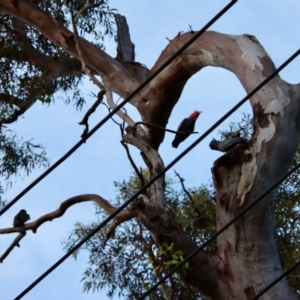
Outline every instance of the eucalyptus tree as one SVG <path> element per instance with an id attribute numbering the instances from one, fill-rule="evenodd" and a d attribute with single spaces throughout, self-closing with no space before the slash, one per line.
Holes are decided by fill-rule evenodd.
<path id="1" fill-rule="evenodd" d="M 6 86 L 1 95 L 3 110 L 3 123 L 14 121 L 38 100 L 48 104 L 56 89 L 73 90 L 73 100 L 80 106 L 83 101 L 77 86 L 83 76 L 88 76 L 99 89 L 99 102 L 105 96 L 110 109 L 116 108 L 113 93 L 124 99 L 128 96 L 196 33 L 192 31 L 180 34 L 170 41 L 151 69 L 135 60 L 134 44 L 130 41 L 129 30 L 125 18 L 116 13 L 118 51 L 116 59 L 107 54 L 100 44 L 104 34 L 112 34 L 111 23 L 112 14 L 106 1 L 97 2 L 83 1 L 52 2 L 23 0 L 13 1 L 0 0 L 0 7 L 2 27 L 1 41 L 2 61 L 7 70 Z M 285 174 L 291 165 L 299 143 L 299 113 L 300 84 L 288 84 L 278 74 L 249 100 L 253 113 L 253 133 L 250 140 L 240 144 L 217 159 L 212 168 L 215 196 L 216 229 L 219 229 L 266 191 Z M 122 141 L 125 148 L 131 145 L 140 151 L 152 179 L 165 168 L 158 149 L 164 140 L 166 125 L 185 85 L 192 76 L 207 66 L 219 67 L 233 72 L 248 93 L 276 70 L 273 61 L 257 39 L 250 35 L 232 35 L 209 31 L 203 34 L 130 101 L 140 114 L 143 123 L 136 123 L 125 111 L 119 110 L 117 114 L 128 127 L 121 125 Z M 200 251 L 178 275 L 184 284 L 200 294 L 213 299 L 249 299 L 282 273 L 282 269 L 274 230 L 275 226 L 273 212 L 276 190 L 272 191 L 257 205 L 219 236 L 213 252 Z M 168 206 L 166 196 L 166 181 L 163 175 L 144 193 L 133 201 L 129 207 L 118 214 L 108 229 L 107 240 L 123 222 L 134 219 L 148 232 L 159 251 L 184 257 L 198 248 L 197 240 L 184 229 Z M 78 202 L 93 200 L 108 213 L 114 212 L 116 207 L 100 196 L 88 194 L 72 197 L 55 213 L 49 214 L 36 221 L 25 224 L 22 230 L 35 229 L 45 221 L 60 216 L 67 207 Z M 294 299 L 298 298 L 284 278 L 265 294 L 264 299 Z M 161 288 L 162 297 L 169 299 L 174 294 L 168 289 Z M 104 27 L 103 35 L 95 27 L 98 23 Z M 145 182 L 139 170 L 135 168 L 141 183 Z M 156 268 L 155 276 L 159 277 L 161 268 Z M 91 35 L 95 37 L 93 42 L 87 40 Z M 84 123 L 88 132 L 87 116 Z M 137 252 L 136 263 L 141 258 Z"/>

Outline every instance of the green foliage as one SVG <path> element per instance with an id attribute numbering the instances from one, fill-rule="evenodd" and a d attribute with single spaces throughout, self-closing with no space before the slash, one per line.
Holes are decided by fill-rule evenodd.
<path id="1" fill-rule="evenodd" d="M 149 260 L 148 262 L 154 266 L 154 270 L 160 272 L 160 273 L 165 272 L 169 272 L 170 270 L 171 269 L 175 267 L 184 260 L 183 253 L 183 252 L 179 250 L 177 251 L 174 250 L 174 243 L 171 243 L 169 246 L 165 244 L 162 245 L 162 249 L 158 249 L 156 254 L 154 258 L 154 260 Z M 184 269 L 189 269 L 189 264 L 190 263 L 186 262 L 183 267 L 183 271 L 182 269 L 177 272 L 179 273 L 184 272 Z"/>
<path id="2" fill-rule="evenodd" d="M 215 208 L 214 191 L 209 188 L 209 186 L 201 185 L 200 187 L 188 189 L 187 194 L 183 191 L 176 191 L 174 186 L 172 186 L 172 197 L 168 198 L 168 204 L 173 211 L 178 222 L 185 232 L 195 240 L 199 244 L 203 243 L 207 238 L 215 232 L 215 223 L 216 217 Z M 215 243 L 212 243 L 207 250 L 215 248 Z"/>
<path id="3" fill-rule="evenodd" d="M 243 116 L 240 122 L 236 123 L 235 122 L 231 122 L 226 130 L 220 130 L 219 133 L 222 139 L 226 139 L 234 136 L 239 135 L 243 138 L 247 140 L 251 138 L 253 131 L 253 123 L 250 114 L 247 114 L 243 113 Z"/>
<path id="4" fill-rule="evenodd" d="M 156 247 L 148 231 L 136 220 L 131 220 L 119 226 L 113 236 L 104 245 L 106 228 L 87 242 L 83 249 L 87 250 L 89 254 L 89 265 L 85 271 L 82 279 L 84 291 L 98 291 L 104 287 L 109 290 L 107 295 L 111 298 L 117 294 L 128 299 L 138 299 L 140 295 L 176 265 L 184 259 L 182 251 L 175 251 L 172 245 L 164 245 L 161 250 Z M 215 224 L 215 211 L 214 192 L 211 186 L 202 186 L 198 188 L 188 189 L 187 193 L 182 190 L 176 189 L 176 180 L 167 178 L 166 191 L 165 195 L 169 208 L 173 210 L 178 222 L 187 233 L 200 245 L 216 231 Z M 299 203 L 300 199 L 299 180 L 300 171 L 282 184 L 279 190 L 275 204 L 276 232 L 281 258 L 284 269 L 291 267 L 299 258 L 298 251 L 300 239 L 299 225 Z M 175 291 L 176 299 L 201 299 L 200 295 L 191 290 L 180 281 L 178 274 L 174 274 L 165 284 L 163 288 L 168 292 Z M 116 206 L 128 199 L 141 185 L 140 181 L 136 176 L 132 175 L 129 180 L 114 184 L 118 191 Z M 67 249 L 97 226 L 98 222 L 84 225 L 76 222 L 75 229 L 64 244 Z M 295 271 L 288 279 L 294 290 L 300 295 L 299 285 L 300 272 Z M 161 299 L 162 295 L 161 290 L 157 290 L 151 294 L 150 299 Z M 96 208 L 99 221 L 106 217 L 100 209 Z M 149 172 L 143 171 L 144 177 L 148 176 Z M 214 244 L 205 250 L 213 250 Z M 189 268 L 188 263 L 185 268 Z"/>
<path id="5" fill-rule="evenodd" d="M 4 193 L 2 180 L 6 183 L 6 187 L 11 186 L 13 179 L 24 174 L 29 175 L 29 173 L 37 167 L 47 167 L 49 163 L 46 154 L 44 147 L 42 145 L 33 143 L 32 140 L 26 141 L 18 140 L 15 133 L 3 126 L 1 127 L 0 134 L 0 176 L 1 180 L 0 187 L 0 194 Z"/>
<path id="6" fill-rule="evenodd" d="M 300 229 L 300 169 L 295 172 L 280 185 L 274 205 L 274 209 L 276 225 L 276 234 L 282 265 L 284 270 L 291 268 L 299 259 Z M 287 278 L 291 286 L 297 294 L 300 297 L 300 289 L 299 285 L 300 279 L 300 270 L 298 268 L 289 274 Z M 299 148 L 291 168 L 295 167 L 300 161 L 300 148 Z"/>
<path id="7" fill-rule="evenodd" d="M 81 63 L 60 47 L 55 45 L 34 28 L 13 17 L 0 13 L 0 62 L 1 70 L 0 91 L 0 154 L 1 158 L 0 175 L 2 180 L 0 184 L 0 196 L 5 189 L 4 182 L 8 185 L 12 183 L 17 174 L 29 174 L 34 168 L 48 165 L 45 149 L 42 145 L 28 141 L 24 141 L 11 131 L 1 125 L 12 123 L 37 101 L 47 105 L 53 102 L 58 97 L 68 104 L 72 102 L 77 109 L 81 109 L 86 102 L 80 86 L 83 81 L 83 74 L 81 68 Z M 90 0 L 89 4 L 97 4 L 94 8 L 85 10 L 78 19 L 76 24 L 80 35 L 92 38 L 97 47 L 104 49 L 105 36 L 110 37 L 115 35 L 113 14 L 115 10 L 110 8 L 107 0 L 101 1 Z M 34 5 L 45 11 L 48 10 L 51 15 L 55 17 L 58 22 L 67 28 L 71 27 L 71 11 L 67 1 L 56 0 L 52 1 L 33 1 Z M 86 0 L 72 0 L 74 17 L 86 4 Z M 0 208 L 3 203 L 0 197 Z"/>
<path id="8" fill-rule="evenodd" d="M 54 101 L 55 92 L 60 91 L 64 93 L 69 92 L 72 96 L 64 96 L 67 104 L 72 99 L 80 107 L 82 103 L 81 89 L 78 87 L 81 82 L 82 76 L 80 62 L 73 58 L 61 48 L 53 44 L 39 32 L 32 27 L 16 21 L 11 17 L 0 13 L 0 55 L 1 74 L 0 89 L 4 95 L 13 96 L 24 102 L 33 102 L 38 99 L 43 103 L 49 103 Z M 104 50 L 105 36 L 112 37 L 115 35 L 114 19 L 113 15 L 116 11 L 109 7 L 108 1 L 101 1 L 92 9 L 84 10 L 76 23 L 80 36 L 91 36 L 96 46 Z M 67 68 L 76 66 L 77 72 L 70 76 L 63 75 L 60 77 L 53 76 L 46 66 L 45 67 L 35 64 L 30 57 L 32 49 L 28 49 L 28 43 L 40 55 L 51 61 L 59 63 L 60 68 Z M 61 24 L 67 28 L 71 26 L 70 17 L 70 7 L 65 4 L 69 1 L 47 1 L 47 9 L 56 19 Z M 2 102 L 0 97 L 0 117 L 8 119 L 17 109 L 13 102 L 9 100 Z M 72 1 L 74 17 L 86 4 L 85 0 Z M 36 4 L 45 11 L 42 1 Z M 90 1 L 91 4 L 97 2 L 95 1 Z"/>
<path id="9" fill-rule="evenodd" d="M 19 170 L 24 170 L 27 176 L 35 167 L 44 167 L 48 166 L 48 162 L 45 156 L 45 152 L 44 147 L 38 144 L 35 144 L 31 141 L 24 141 L 16 139 L 16 135 L 9 130 L 7 130 L 6 133 L 0 132 L 0 141 L 1 145 L 0 147 L 1 151 L 0 156 L 1 154 L 0 176 L 7 180 L 13 175 L 16 176 L 19 172 Z"/>
<path id="10" fill-rule="evenodd" d="M 88 266 L 83 275 L 83 288 L 85 292 L 101 290 L 105 286 L 108 297 L 121 296 L 127 299 L 136 299 L 169 270 L 184 259 L 181 251 L 175 251 L 172 245 L 165 245 L 163 249 L 158 249 L 146 228 L 138 221 L 134 219 L 118 226 L 113 236 L 105 243 L 105 234 L 107 227 L 89 240 L 81 249 L 87 250 L 89 255 Z M 186 232 L 200 242 L 206 240 L 211 233 L 215 232 L 215 221 L 214 202 L 208 188 L 204 186 L 188 190 L 193 197 L 193 204 L 184 191 L 179 191 L 175 188 L 177 181 L 167 178 L 165 195 L 169 208 L 173 210 L 180 224 Z M 101 209 L 95 205 L 98 221 L 91 224 L 76 223 L 75 228 L 68 238 L 63 243 L 66 250 L 73 246 L 78 240 L 82 238 L 98 225 L 106 216 Z M 127 181 L 113 182 L 118 191 L 114 205 L 118 206 L 126 200 L 142 186 L 140 179 L 133 174 Z M 181 282 L 178 274 L 174 274 L 164 285 L 165 290 L 174 291 L 177 299 L 201 299 L 199 295 Z M 154 300 L 162 299 L 162 291 L 158 289 L 148 297 Z M 142 172 L 145 183 L 149 178 L 149 172 L 144 170 Z M 190 266 L 186 264 L 186 269 Z"/>
<path id="11" fill-rule="evenodd" d="M 145 184 L 150 180 L 150 175 L 149 171 L 144 169 L 143 171 L 141 168 L 140 172 L 143 178 L 144 182 L 144 184 L 141 181 L 134 173 L 130 176 L 128 181 L 123 180 L 122 182 L 114 182 L 114 185 L 118 192 L 118 194 L 116 198 L 117 203 L 121 203 L 128 199 L 129 198 L 134 194 L 135 194 L 137 190 L 141 189 L 143 186 Z"/>
<path id="12" fill-rule="evenodd" d="M 149 247 L 151 240 L 147 232 L 140 223 L 134 221 L 122 224 L 115 233 L 113 237 L 104 246 L 105 234 L 104 230 L 94 236 L 82 247 L 89 251 L 89 259 L 88 266 L 85 271 L 82 279 L 83 283 L 83 290 L 87 292 L 91 291 L 95 292 L 101 289 L 105 286 L 108 297 L 112 298 L 115 294 L 132 299 L 136 299 L 140 293 L 143 286 L 154 282 L 155 278 L 147 261 L 148 257 L 147 252 L 145 248 Z M 86 235 L 88 231 L 97 226 L 98 222 L 84 225 L 77 223 L 74 231 L 65 244 L 66 249 L 72 246 L 74 242 Z"/>

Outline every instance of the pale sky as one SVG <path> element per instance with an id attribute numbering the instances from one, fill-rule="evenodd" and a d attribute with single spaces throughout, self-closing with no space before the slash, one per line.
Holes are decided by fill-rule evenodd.
<path id="1" fill-rule="evenodd" d="M 14 215 L 21 209 L 27 209 L 32 221 L 44 214 L 57 209 L 61 202 L 72 196 L 88 193 L 96 193 L 109 200 L 115 197 L 114 181 L 125 180 L 132 171 L 123 148 L 120 144 L 119 128 L 110 120 L 70 158 L 21 199 L 0 218 L 0 229 L 11 226 Z M 135 45 L 136 61 L 151 68 L 168 42 L 167 38 L 172 39 L 180 31 L 187 31 L 190 25 L 195 30 L 199 30 L 226 5 L 229 1 L 166 1 L 150 0 L 136 1 L 130 0 L 117 1 L 113 0 L 109 5 L 127 18 L 132 40 Z M 68 236 L 76 221 L 87 223 L 95 219 L 94 208 L 90 202 L 70 208 L 61 219 L 46 223 L 38 229 L 37 235 L 29 232 L 21 242 L 21 248 L 15 248 L 0 266 L 0 282 L 1 300 L 13 299 L 65 254 L 62 248 L 61 241 Z M 299 0 L 280 1 L 276 0 L 260 0 L 244 1 L 240 0 L 219 20 L 209 29 L 235 35 L 247 33 L 256 36 L 278 67 L 300 47 L 300 28 L 299 24 L 300 8 Z M 10 128 L 16 129 L 25 140 L 33 138 L 35 142 L 44 144 L 53 164 L 80 139 L 84 127 L 77 125 L 94 100 L 90 96 L 92 92 L 97 93 L 97 89 L 87 80 L 82 88 L 88 103 L 80 113 L 71 104 L 66 106 L 58 94 L 55 103 L 48 107 L 36 104 Z M 246 95 L 237 78 L 231 72 L 224 70 L 210 67 L 204 69 L 192 78 L 185 87 L 179 102 L 174 109 L 167 128 L 176 129 L 181 120 L 195 110 L 203 111 L 197 122 L 196 129 L 201 134 Z M 53 272 L 22 299 L 32 300 L 63 300 L 108 299 L 104 293 L 86 294 L 82 292 L 81 278 L 86 266 L 87 257 L 83 252 L 75 262 L 71 257 Z M 198 186 L 211 180 L 211 168 L 215 159 L 222 154 L 210 150 L 208 145 L 213 137 L 218 138 L 217 129 L 174 167 L 185 178 L 187 187 Z M 166 166 L 198 137 L 194 134 L 176 149 L 171 147 L 173 135 L 167 133 L 164 143 L 159 149 Z M 44 171 L 40 168 L 23 180 L 18 180 L 7 193 L 7 198 L 11 200 Z M 291 83 L 300 83 L 300 59 L 299 57 L 280 73 L 282 78 Z M 240 120 L 243 112 L 251 112 L 249 103 L 247 103 L 218 128 L 223 129 L 231 122 Z M 90 128 L 101 120 L 107 112 L 104 106 L 100 106 L 90 120 Z M 17 234 L 1 235 L 0 253 L 4 252 Z M 108 53 L 114 57 L 116 53 L 116 46 L 112 38 L 106 45 Z M 139 121 L 139 116 L 135 110 L 126 105 L 134 120 Z M 137 163 L 143 165 L 138 151 L 133 151 Z M 173 177 L 174 171 L 167 173 Z"/>

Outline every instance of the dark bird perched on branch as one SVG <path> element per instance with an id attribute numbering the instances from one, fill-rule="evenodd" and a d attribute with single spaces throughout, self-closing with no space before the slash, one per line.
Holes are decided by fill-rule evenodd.
<path id="1" fill-rule="evenodd" d="M 217 150 L 223 152 L 227 152 L 232 149 L 238 144 L 246 142 L 246 140 L 241 137 L 232 137 L 228 138 L 223 141 L 218 141 L 214 139 L 210 142 L 209 147 L 213 150 Z"/>
<path id="2" fill-rule="evenodd" d="M 22 209 L 14 218 L 13 225 L 15 227 L 22 227 L 26 221 L 30 220 L 30 218 L 29 214 L 27 214 L 26 210 Z"/>
<path id="3" fill-rule="evenodd" d="M 201 112 L 202 111 L 194 111 L 189 117 L 184 119 L 180 124 L 177 130 L 178 132 L 182 132 L 181 133 L 177 133 L 172 143 L 173 148 L 177 148 L 179 144 L 183 141 L 194 131 L 195 123 L 197 119 Z"/>

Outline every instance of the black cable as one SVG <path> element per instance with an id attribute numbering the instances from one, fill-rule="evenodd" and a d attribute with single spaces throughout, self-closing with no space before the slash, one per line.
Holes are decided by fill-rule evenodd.
<path id="1" fill-rule="evenodd" d="M 127 103 L 149 83 L 153 79 L 160 73 L 177 57 L 200 36 L 232 6 L 239 0 L 233 0 L 226 6 L 213 18 L 199 31 L 185 44 L 176 52 L 151 75 L 137 88 L 126 98 L 118 105 L 105 117 L 89 132 L 63 156 L 47 170 L 35 180 L 20 193 L 9 203 L 0 211 L 0 216 L 4 213 L 22 197 L 38 183 L 50 173 L 64 161 L 80 147 L 90 137 L 104 124 L 120 109 Z"/>
<path id="2" fill-rule="evenodd" d="M 44 273 L 27 288 L 14 300 L 20 299 L 36 285 L 48 275 L 66 259 L 70 256 L 84 244 L 88 240 L 110 221 L 119 213 L 156 181 L 160 177 L 163 175 L 174 165 L 208 135 L 247 100 L 257 92 L 262 86 L 268 82 L 282 70 L 287 65 L 296 57 L 300 54 L 300 49 L 296 52 L 278 68 L 260 84 L 255 88 L 245 97 L 226 114 L 220 119 L 201 136 L 185 150 L 179 155 L 167 166 L 159 173 L 155 176 L 137 192 L 125 202 L 113 213 L 109 216 L 98 226 L 85 237 L 58 261 Z"/>
<path id="3" fill-rule="evenodd" d="M 188 261 L 193 257 L 199 252 L 202 250 L 211 242 L 216 238 L 242 216 L 266 196 L 274 189 L 293 173 L 300 167 L 300 163 L 293 168 L 262 195 L 253 202 L 238 214 L 230 221 L 219 230 L 213 235 L 205 242 L 199 247 L 191 253 L 182 261 L 167 274 L 162 278 L 155 284 L 144 293 L 142 295 L 138 300 L 144 299 L 147 295 L 148 295 L 167 279 L 175 272 L 179 269 Z"/>
<path id="4" fill-rule="evenodd" d="M 261 296 L 268 290 L 272 287 L 278 282 L 286 276 L 300 265 L 300 260 L 295 264 L 291 267 L 291 268 L 286 271 L 280 276 L 275 280 L 272 282 L 256 295 L 252 300 L 256 300 L 257 299 Z"/>

